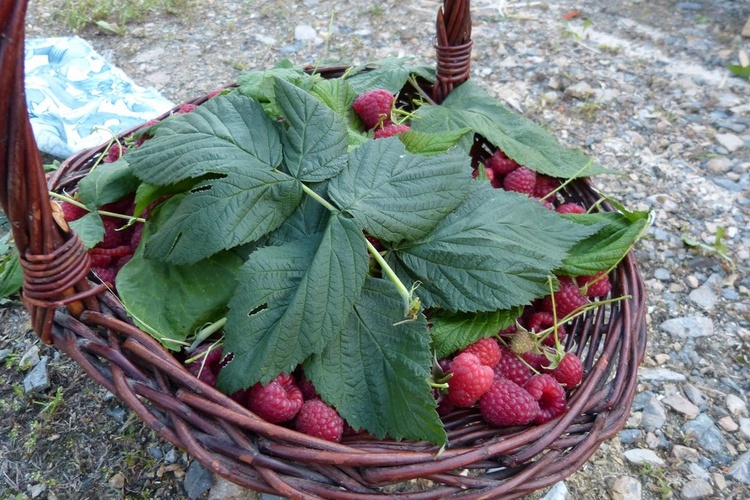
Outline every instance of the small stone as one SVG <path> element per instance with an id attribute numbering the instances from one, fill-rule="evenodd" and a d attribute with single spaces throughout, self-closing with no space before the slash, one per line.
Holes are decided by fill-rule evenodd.
<path id="1" fill-rule="evenodd" d="M 746 403 L 741 399 L 737 396 L 733 394 L 729 394 L 726 398 L 726 404 L 727 408 L 732 415 L 739 416 L 747 416 L 748 409 Z"/>
<path id="2" fill-rule="evenodd" d="M 654 359 L 657 365 L 662 365 L 666 363 L 666 362 L 670 360 L 670 356 L 667 354 L 663 353 L 659 353 L 654 356 Z"/>
<path id="3" fill-rule="evenodd" d="M 642 485 L 638 479 L 630 476 L 621 476 L 616 478 L 609 488 L 609 493 L 612 500 L 640 500 L 642 497 Z"/>
<path id="4" fill-rule="evenodd" d="M 261 495 L 261 494 L 255 491 L 243 488 L 225 479 L 215 475 L 213 485 L 209 493 L 208 500 L 257 500 L 262 498 L 266 498 L 266 494 Z"/>
<path id="5" fill-rule="evenodd" d="M 675 318 L 665 321 L 660 325 L 660 329 L 668 333 L 673 336 L 681 338 L 694 338 L 714 335 L 714 329 L 713 323 L 710 318 L 703 316 L 689 316 L 687 317 Z M 701 289 L 701 288 L 692 291 L 691 294 Z"/>
<path id="6" fill-rule="evenodd" d="M 719 298 L 716 292 L 715 292 L 710 284 L 705 284 L 690 292 L 689 299 L 697 305 L 707 311 L 713 310 Z"/>
<path id="7" fill-rule="evenodd" d="M 674 445 L 672 449 L 672 456 L 680 460 L 689 462 L 693 463 L 698 461 L 699 455 L 698 451 L 696 449 L 680 445 Z"/>
<path id="8" fill-rule="evenodd" d="M 685 394 L 692 403 L 699 407 L 707 403 L 706 397 L 702 391 L 691 384 L 687 383 L 682 386 Z"/>
<path id="9" fill-rule="evenodd" d="M 696 463 L 690 463 L 688 466 L 688 470 L 693 477 L 700 480 L 708 482 L 710 479 L 709 473 L 702 467 Z"/>
<path id="10" fill-rule="evenodd" d="M 722 490 L 726 490 L 727 486 L 726 480 L 723 474 L 717 472 L 712 474 L 712 478 L 717 488 L 721 491 Z"/>
<path id="11" fill-rule="evenodd" d="M 682 487 L 681 491 L 682 499 L 687 500 L 696 500 L 710 497 L 713 493 L 713 489 L 709 483 L 700 479 L 696 479 L 688 482 Z"/>
<path id="12" fill-rule="evenodd" d="M 633 444 L 643 437 L 643 432 L 639 429 L 623 429 L 618 433 L 621 443 L 626 445 Z"/>
<path id="13" fill-rule="evenodd" d="M 700 415 L 695 419 L 685 424 L 684 429 L 685 434 L 697 440 L 698 444 L 705 450 L 717 454 L 726 452 L 726 442 L 721 432 L 711 419 L 706 413 Z"/>
<path id="14" fill-rule="evenodd" d="M 12 350 L 10 349 L 0 349 L 0 362 L 3 362 L 12 352 Z"/>
<path id="15" fill-rule="evenodd" d="M 735 134 L 729 133 L 725 133 L 721 134 L 716 134 L 715 138 L 720 145 L 730 152 L 734 152 L 744 146 L 744 141 L 740 137 Z"/>
<path id="16" fill-rule="evenodd" d="M 125 476 L 121 473 L 115 473 L 109 480 L 110 486 L 116 489 L 120 490 L 125 487 L 126 480 Z"/>
<path id="17" fill-rule="evenodd" d="M 667 417 L 666 409 L 662 403 L 654 396 L 646 405 L 643 410 L 643 416 L 641 426 L 648 431 L 652 431 L 662 427 L 666 421 Z"/>
<path id="18" fill-rule="evenodd" d="M 661 467 L 665 465 L 664 460 L 659 457 L 654 451 L 647 449 L 636 448 L 624 452 L 624 458 L 630 463 L 634 465 L 642 465 L 647 463 L 654 466 Z"/>
<path id="19" fill-rule="evenodd" d="M 566 500 L 568 497 L 568 490 L 564 482 L 561 481 L 552 486 L 552 487 L 542 498 L 542 500 Z"/>
<path id="20" fill-rule="evenodd" d="M 39 484 L 34 484 L 29 487 L 29 492 L 31 496 L 31 498 L 36 498 L 40 496 L 46 489 L 46 485 L 41 483 Z"/>
<path id="21" fill-rule="evenodd" d="M 731 160 L 726 157 L 717 157 L 719 158 L 714 158 L 708 161 L 706 165 L 711 172 L 718 174 L 722 174 L 727 172 L 731 170 L 733 165 Z"/>
<path id="22" fill-rule="evenodd" d="M 750 441 L 750 418 L 741 417 L 739 420 L 739 427 L 740 435 L 745 441 Z"/>
<path id="23" fill-rule="evenodd" d="M 695 419 L 700 413 L 700 409 L 685 398 L 677 394 L 670 394 L 663 398 L 662 402 L 674 410 L 684 415 L 689 419 Z"/>
<path id="24" fill-rule="evenodd" d="M 750 484 L 750 451 L 746 452 L 737 459 L 731 467 L 727 474 L 730 478 L 745 484 Z"/>
<path id="25" fill-rule="evenodd" d="M 210 489 L 212 488 L 212 474 L 197 461 L 193 460 L 189 466 L 186 472 L 183 485 L 190 500 L 194 500 Z"/>
<path id="26" fill-rule="evenodd" d="M 640 379 L 650 381 L 667 381 L 682 382 L 686 380 L 685 375 L 665 368 L 641 368 L 637 371 Z"/>
<path id="27" fill-rule="evenodd" d="M 592 96 L 594 92 L 593 88 L 587 83 L 582 81 L 570 86 L 566 88 L 564 92 L 565 96 L 570 97 L 581 100 L 585 100 Z"/>
<path id="28" fill-rule="evenodd" d="M 750 19 L 749 17 L 743 28 L 741 32 L 741 35 L 744 37 L 750 37 Z"/>
<path id="29" fill-rule="evenodd" d="M 39 353 L 40 351 L 38 346 L 34 345 L 23 354 L 19 361 L 19 367 L 23 370 L 27 370 L 34 367 L 40 362 L 40 358 Z"/>
<path id="30" fill-rule="evenodd" d="M 50 382 L 47 367 L 48 356 L 43 356 L 39 362 L 34 367 L 25 377 L 23 381 L 24 390 L 26 394 L 29 394 L 43 391 L 50 387 Z"/>
<path id="31" fill-rule="evenodd" d="M 739 429 L 739 425 L 729 416 L 726 416 L 718 420 L 718 425 L 724 430 L 728 432 L 735 432 Z"/>
<path id="32" fill-rule="evenodd" d="M 311 26 L 307 25 L 297 25 L 294 30 L 294 39 L 300 41 L 309 41 L 313 40 L 317 37 L 317 33 L 315 29 Z"/>

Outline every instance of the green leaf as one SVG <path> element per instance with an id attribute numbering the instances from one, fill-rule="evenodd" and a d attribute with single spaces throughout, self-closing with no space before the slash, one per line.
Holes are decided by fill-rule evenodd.
<path id="1" fill-rule="evenodd" d="M 275 92 L 276 88 L 275 79 L 281 79 L 301 88 L 309 89 L 317 79 L 308 74 L 301 68 L 284 63 L 270 69 L 262 71 L 252 71 L 241 74 L 237 79 L 238 89 L 241 94 L 254 99 L 261 103 L 268 114 L 275 117 L 281 116 L 281 109 L 277 102 Z"/>
<path id="2" fill-rule="evenodd" d="M 402 301 L 391 282 L 368 277 L 360 298 L 355 305 L 346 328 L 331 341 L 323 353 L 314 356 L 304 364 L 304 370 L 325 401 L 334 406 L 352 428 L 362 428 L 380 438 L 387 436 L 397 440 L 406 438 L 418 441 L 425 440 L 438 445 L 445 443 L 447 438 L 436 411 L 436 402 L 427 383 L 432 362 L 425 319 L 421 317 L 416 321 L 394 325 L 404 319 Z"/>
<path id="3" fill-rule="evenodd" d="M 645 216 L 631 221 L 627 216 L 617 212 L 602 212 L 589 214 L 571 214 L 564 217 L 578 224 L 597 228 L 596 232 L 571 248 L 570 253 L 563 261 L 563 267 L 557 270 L 557 274 L 573 276 L 592 275 L 599 271 L 607 270 L 615 266 L 629 251 L 649 224 L 649 213 L 641 212 Z"/>
<path id="4" fill-rule="evenodd" d="M 10 243 L 10 233 L 3 236 L 0 240 L 0 304 L 4 302 L 6 298 L 19 292 L 23 284 L 23 272 L 20 264 L 18 251 L 16 247 Z"/>
<path id="5" fill-rule="evenodd" d="M 346 80 L 337 78 L 335 79 L 324 79 L 316 80 L 312 88 L 311 93 L 317 98 L 341 117 L 348 126 L 355 127 L 360 121 L 353 109 L 353 104 L 357 96 Z"/>
<path id="6" fill-rule="evenodd" d="M 435 311 L 430 315 L 432 346 L 438 359 L 443 358 L 483 338 L 492 336 L 514 324 L 515 320 L 524 312 L 522 306 L 506 310 L 475 313 L 460 313 L 441 311 Z"/>
<path id="7" fill-rule="evenodd" d="M 345 77 L 349 84 L 357 95 L 376 88 L 388 90 L 393 94 L 399 93 L 405 85 L 410 75 L 415 74 L 425 77 L 434 77 L 433 73 L 423 67 L 411 65 L 411 58 L 388 58 L 352 68 Z"/>
<path id="8" fill-rule="evenodd" d="M 276 127 L 257 101 L 238 94 L 230 94 L 223 96 L 217 96 L 189 113 L 176 116 L 160 125 L 153 137 L 138 148 L 128 152 L 125 156 L 136 176 L 147 183 L 164 186 L 210 174 L 220 175 L 249 170 L 272 170 L 280 164 L 282 157 L 281 144 Z"/>
<path id="9" fill-rule="evenodd" d="M 589 176 L 608 171 L 591 160 L 578 150 L 564 148 L 554 136 L 532 121 L 507 109 L 474 83 L 469 80 L 453 90 L 441 105 L 423 105 L 416 112 L 418 119 L 412 121 L 413 130 L 431 133 L 462 129 L 468 127 L 484 137 L 518 163 L 540 173 L 555 177 L 568 178 Z"/>
<path id="10" fill-rule="evenodd" d="M 264 247 L 254 252 L 241 270 L 238 291 L 229 303 L 230 310 L 227 316 L 225 349 L 234 354 L 232 361 L 220 372 L 219 387 L 228 393 L 247 387 L 257 382 L 267 383 L 282 372 L 289 373 L 309 355 L 321 352 L 345 327 L 354 304 L 360 294 L 369 263 L 365 240 L 361 230 L 350 220 L 337 213 L 331 217 L 324 233 L 278 246 Z"/>
<path id="11" fill-rule="evenodd" d="M 406 152 L 398 137 L 370 141 L 349 153 L 348 167 L 329 183 L 329 196 L 343 210 L 349 213 L 372 235 L 384 241 L 394 242 L 417 239 L 425 236 L 466 198 L 471 184 L 471 170 L 468 157 L 448 154 L 440 156 L 427 157 Z"/>
<path id="12" fill-rule="evenodd" d="M 93 209 L 118 200 L 135 191 L 139 183 L 128 163 L 123 157 L 110 164 L 101 164 L 86 175 L 78 184 L 78 197 L 81 202 Z"/>
<path id="13" fill-rule="evenodd" d="M 494 189 L 486 183 L 473 183 L 472 194 L 460 207 L 440 222 L 433 232 L 421 240 L 395 247 L 395 258 L 389 256 L 402 280 L 420 283 L 417 294 L 426 308 L 440 308 L 452 311 L 496 311 L 526 305 L 535 299 L 548 294 L 547 277 L 560 266 L 570 247 L 596 230 L 566 220 L 525 195 Z"/>
<path id="14" fill-rule="evenodd" d="M 116 278 L 117 291 L 128 312 L 138 326 L 153 336 L 169 349 L 179 350 L 183 341 L 204 323 L 216 321 L 225 315 L 227 303 L 236 287 L 235 279 L 242 261 L 230 252 L 223 252 L 191 265 L 180 266 L 144 258 L 144 245 L 157 229 L 168 220 L 171 212 L 176 209 L 179 199 L 167 200 L 154 211 L 154 218 L 144 225 L 142 243 L 131 260 L 121 269 Z"/>
<path id="15" fill-rule="evenodd" d="M 468 127 L 464 129 L 433 133 L 426 133 L 410 130 L 400 135 L 400 139 L 408 152 L 429 156 L 436 155 L 444 153 L 456 146 L 463 137 L 471 131 Z"/>
<path id="16" fill-rule="evenodd" d="M 104 239 L 105 231 L 101 216 L 95 212 L 89 212 L 82 217 L 74 221 L 68 223 L 70 227 L 81 239 L 86 249 L 92 248 Z M 123 220 L 123 224 L 127 221 Z"/>
<path id="17" fill-rule="evenodd" d="M 746 78 L 750 78 L 750 66 L 733 65 L 729 65 L 728 70 L 734 75 Z"/>
<path id="18" fill-rule="evenodd" d="M 322 233 L 327 226 L 330 215 L 330 211 L 318 202 L 305 195 L 297 208 L 281 225 L 277 230 L 270 234 L 268 240 L 269 244 L 276 244 L 287 243 L 307 237 Z M 308 186 L 320 195 L 324 196 L 325 188 L 325 184 L 321 183 Z"/>
<path id="19" fill-rule="evenodd" d="M 292 176 L 299 180 L 312 182 L 323 181 L 336 175 L 344 167 L 348 141 L 347 127 L 343 119 L 335 112 L 309 93 L 281 79 L 276 79 L 276 96 L 286 121 L 285 132 L 282 136 L 285 164 Z"/>
<path id="20" fill-rule="evenodd" d="M 253 241 L 276 229 L 297 207 L 303 193 L 299 182 L 283 173 L 253 169 L 234 171 L 228 177 L 199 182 L 183 199 L 168 223 L 164 224 L 147 244 L 146 257 L 160 259 L 177 264 L 186 264 L 196 262 L 217 252 Z"/>

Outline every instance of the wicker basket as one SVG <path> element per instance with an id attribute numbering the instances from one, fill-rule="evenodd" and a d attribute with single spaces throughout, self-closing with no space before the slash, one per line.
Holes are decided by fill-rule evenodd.
<path id="1" fill-rule="evenodd" d="M 134 326 L 117 299 L 90 274 L 88 256 L 78 236 L 62 232 L 53 220 L 47 189 L 70 189 L 82 178 L 106 146 L 82 152 L 66 161 L 49 180 L 45 176 L 26 112 L 23 85 L 23 28 L 26 0 L 5 1 L 0 9 L 2 70 L 0 74 L 0 183 L 4 188 L 0 202 L 13 226 L 13 236 L 21 254 L 24 273 L 23 299 L 39 337 L 71 356 L 92 378 L 127 404 L 142 420 L 166 440 L 188 452 L 211 471 L 246 488 L 297 498 L 356 498 L 387 495 L 408 498 L 446 498 L 454 495 L 469 498 L 516 498 L 559 481 L 579 469 L 602 443 L 616 434 L 625 424 L 636 389 L 637 370 L 646 349 L 644 286 L 632 254 L 627 256 L 610 275 L 614 297 L 631 297 L 598 308 L 576 319 L 571 337 L 586 369 L 583 384 L 571 394 L 568 412 L 545 424 L 532 427 L 501 429 L 485 424 L 475 409 L 456 410 L 443 419 L 450 444 L 440 455 L 432 444 L 349 436 L 340 443 L 326 442 L 265 421 L 190 375 L 184 366 L 150 336 Z M 471 49 L 469 1 L 445 1 L 437 19 L 438 81 L 429 91 L 440 102 L 455 85 L 468 79 Z M 566 186 L 566 197 L 589 206 L 600 199 L 586 179 Z M 343 69 L 330 67 L 323 75 L 338 76 Z M 199 105 L 205 97 L 191 101 Z M 603 210 L 615 210 L 605 203 Z"/>

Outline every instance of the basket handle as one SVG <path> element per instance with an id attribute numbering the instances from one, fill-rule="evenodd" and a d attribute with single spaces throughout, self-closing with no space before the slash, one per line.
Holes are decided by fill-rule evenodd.
<path id="1" fill-rule="evenodd" d="M 66 232 L 54 220 L 43 166 L 27 113 L 24 83 L 24 25 L 27 0 L 12 0 L 1 3 L 0 13 L 0 204 L 9 221 L 24 273 L 22 298 L 31 315 L 32 325 L 44 342 L 51 343 L 50 335 L 55 309 L 65 304 L 73 315 L 79 315 L 85 307 L 99 309 L 90 296 L 99 291 L 92 288 L 85 279 L 90 267 L 88 255 L 79 237 L 70 231 Z"/>
<path id="2" fill-rule="evenodd" d="M 437 13 L 436 34 L 437 78 L 432 90 L 434 100 L 440 104 L 454 88 L 469 78 L 472 46 L 471 29 L 470 0 L 444 0 L 442 8 Z"/>

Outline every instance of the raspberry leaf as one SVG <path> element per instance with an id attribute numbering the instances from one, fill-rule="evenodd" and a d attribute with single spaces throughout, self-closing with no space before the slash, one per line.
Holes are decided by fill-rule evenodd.
<path id="1" fill-rule="evenodd" d="M 372 89 L 384 89 L 389 91 L 393 94 L 399 93 L 405 85 L 410 75 L 415 74 L 433 82 L 435 73 L 434 68 L 412 65 L 409 58 L 387 58 L 381 60 L 370 62 L 364 65 L 357 66 L 348 71 L 345 77 L 349 84 L 358 95 Z"/>
<path id="2" fill-rule="evenodd" d="M 472 192 L 463 204 L 439 223 L 433 232 L 420 240 L 398 245 L 395 249 L 394 268 L 403 281 L 417 281 L 421 283 L 417 293 L 426 308 L 441 308 L 451 311 L 495 311 L 528 304 L 533 300 L 548 294 L 547 276 L 560 266 L 568 250 L 576 243 L 595 231 L 591 228 L 570 222 L 524 195 L 494 189 L 485 183 L 472 183 Z"/>
<path id="3" fill-rule="evenodd" d="M 424 237 L 447 215 L 455 209 L 468 195 L 471 179 L 469 159 L 462 156 L 449 154 L 438 157 L 426 157 L 408 153 L 397 137 L 367 142 L 350 153 L 347 167 L 336 177 L 330 181 L 329 196 L 340 208 L 353 216 L 370 234 L 383 241 L 396 242 L 403 240 L 412 240 Z"/>
<path id="4" fill-rule="evenodd" d="M 127 161 L 122 158 L 110 164 L 100 165 L 94 169 L 78 183 L 78 199 L 90 208 L 98 208 L 105 204 L 116 201 L 135 191 L 139 183 Z"/>
<path id="5" fill-rule="evenodd" d="M 430 314 L 432 346 L 437 358 L 440 359 L 460 350 L 482 338 L 489 337 L 494 335 L 515 323 L 516 318 L 520 316 L 523 311 L 523 307 L 516 307 L 506 310 L 476 313 L 455 313 L 440 311 Z"/>
<path id="6" fill-rule="evenodd" d="M 426 133 L 410 130 L 400 135 L 400 139 L 408 152 L 419 154 L 429 156 L 441 154 L 446 152 L 457 145 L 461 139 L 471 131 L 468 127 L 463 129 L 434 133 Z"/>
<path id="7" fill-rule="evenodd" d="M 101 216 L 95 212 L 89 212 L 79 219 L 67 223 L 73 231 L 78 234 L 87 249 L 93 248 L 99 242 L 103 241 L 105 233 L 103 222 Z"/>
<path id="8" fill-rule="evenodd" d="M 344 167 L 348 142 L 347 127 L 342 117 L 311 94 L 281 79 L 276 79 L 276 97 L 285 118 L 286 127 L 281 137 L 284 148 L 283 151 L 286 167 L 293 177 L 302 181 L 314 182 L 323 181 L 336 175 Z"/>
<path id="9" fill-rule="evenodd" d="M 254 99 L 261 103 L 263 107 L 270 116 L 276 117 L 281 115 L 281 109 L 277 102 L 275 91 L 276 86 L 275 79 L 282 79 L 296 86 L 307 89 L 312 87 L 314 78 L 299 67 L 295 67 L 286 61 L 281 61 L 276 67 L 262 71 L 251 71 L 240 74 L 237 79 L 238 89 L 241 94 Z"/>
<path id="10" fill-rule="evenodd" d="M 536 171 L 553 177 L 568 178 L 581 177 L 608 172 L 608 170 L 595 163 L 578 150 L 564 148 L 553 135 L 532 121 L 511 111 L 494 99 L 484 90 L 471 81 L 467 81 L 453 90 L 440 106 L 424 104 L 415 112 L 419 119 L 412 121 L 413 129 L 424 132 L 437 132 L 462 129 L 468 127 L 488 140 L 496 147 L 500 148 L 507 156 L 520 164 Z"/>
<path id="11" fill-rule="evenodd" d="M 369 263 L 364 236 L 360 228 L 350 219 L 334 213 L 330 218 L 325 231 L 321 234 L 277 246 L 264 247 L 252 253 L 240 272 L 237 292 L 230 302 L 227 318 L 225 348 L 234 354 L 234 358 L 222 371 L 219 378 L 219 386 L 230 393 L 258 382 L 266 383 L 282 372 L 289 373 L 309 355 L 321 352 L 327 344 L 343 330 L 363 285 Z"/>
<path id="12" fill-rule="evenodd" d="M 194 264 L 179 266 L 145 258 L 143 243 L 136 251 L 133 257 L 118 273 L 116 282 L 118 294 L 135 323 L 153 336 L 169 349 L 178 350 L 183 346 L 179 343 L 205 323 L 215 321 L 223 316 L 226 310 L 226 305 L 236 286 L 235 276 L 242 262 L 237 256 L 230 252 L 223 252 Z M 179 203 L 179 199 L 175 198 L 164 203 L 155 211 L 153 219 L 146 223 L 143 229 L 142 243 L 148 241 L 161 225 L 165 224 Z"/>
<path id="13" fill-rule="evenodd" d="M 596 228 L 596 232 L 571 248 L 570 253 L 563 261 L 563 267 L 556 272 L 559 274 L 573 276 L 592 275 L 599 271 L 611 269 L 625 256 L 649 225 L 649 213 L 640 211 L 641 218 L 634 217 L 637 212 L 631 212 L 629 217 L 617 212 L 602 212 L 600 213 L 563 215 L 569 220 L 581 225 Z"/>
<path id="14" fill-rule="evenodd" d="M 363 428 L 378 437 L 388 436 L 397 440 L 404 438 L 428 441 L 435 444 L 444 444 L 447 438 L 436 411 L 436 403 L 426 379 L 430 376 L 432 358 L 429 352 L 425 318 L 421 315 L 416 321 L 403 323 L 402 302 L 392 283 L 381 279 L 367 278 L 361 297 L 356 303 L 345 330 L 338 333 L 321 354 L 311 357 L 304 365 L 306 376 L 312 381 L 322 398 L 337 409 L 340 415 L 354 428 Z"/>

